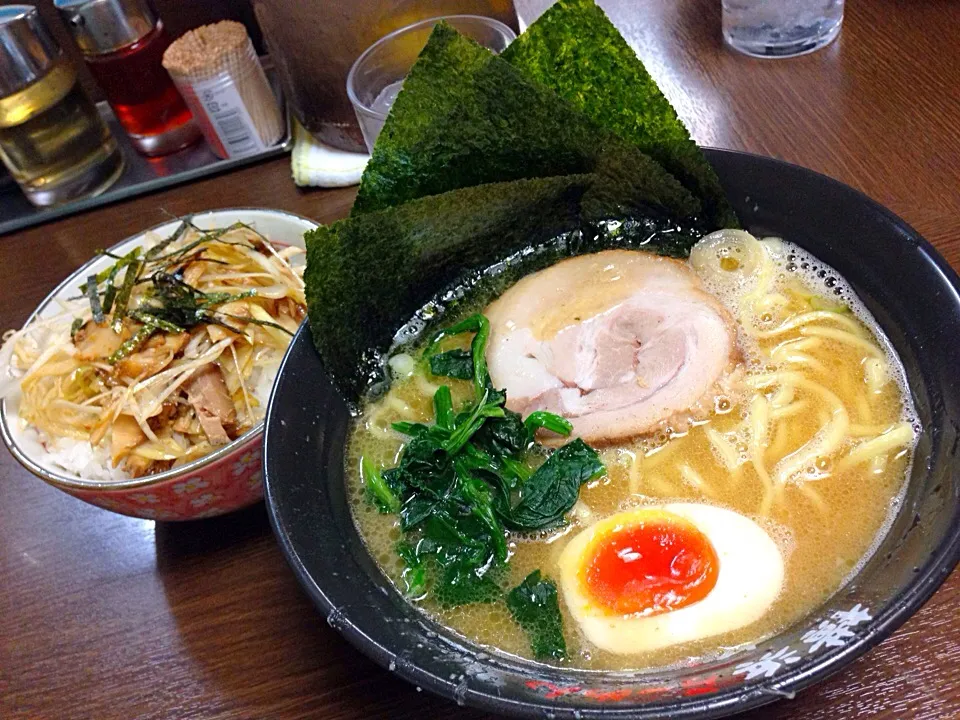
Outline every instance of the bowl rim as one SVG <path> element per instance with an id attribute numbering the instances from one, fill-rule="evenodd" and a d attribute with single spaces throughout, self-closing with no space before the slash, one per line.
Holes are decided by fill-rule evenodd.
<path id="1" fill-rule="evenodd" d="M 265 418 L 235 440 L 187 464 L 158 473 L 141 477 L 104 481 L 89 480 L 53 471 L 39 464 L 18 444 L 11 431 L 7 408 L 7 399 L 0 399 L 0 434 L 9 451 L 21 466 L 48 483 L 64 489 L 77 490 L 117 491 L 151 486 L 175 478 L 201 471 L 207 466 L 217 462 L 254 443 L 262 436 L 265 425 Z M 248 213 L 255 212 L 284 217 L 309 224 L 314 229 L 320 225 L 314 220 L 289 211 L 262 207 L 229 207 L 206 210 L 190 214 L 190 218 L 202 218 L 207 216 L 230 213 Z M 71 284 L 81 277 L 85 270 L 101 258 L 95 255 L 72 272 L 51 291 L 44 298 L 27 318 L 21 327 L 26 327 Z M 183 218 L 171 218 L 129 236 L 106 249 L 111 251 Z"/>
<path id="2" fill-rule="evenodd" d="M 593 704 L 555 705 L 546 700 L 520 700 L 473 687 L 463 694 L 447 679 L 411 663 L 395 663 L 396 652 L 382 645 L 345 614 L 341 613 L 334 627 L 356 648 L 383 668 L 388 668 L 407 681 L 457 703 L 517 717 L 542 718 L 546 712 L 549 717 L 598 718 L 716 718 L 757 708 L 801 691 L 840 671 L 887 638 L 917 612 L 942 584 L 960 562 L 960 505 L 954 508 L 947 531 L 908 584 L 904 585 L 874 616 L 867 632 L 855 636 L 842 646 L 822 652 L 805 662 L 787 666 L 774 677 L 753 679 L 698 696 L 639 704 L 628 700 L 615 706 L 600 706 Z M 960 277 L 935 247 L 906 222 L 890 210 L 861 191 L 822 173 L 784 160 L 742 151 L 702 147 L 707 157 L 736 156 L 801 171 L 881 213 L 898 231 L 914 240 L 938 270 L 943 282 L 960 295 Z M 311 575 L 277 506 L 275 483 L 276 479 L 270 471 L 270 433 L 266 431 L 264 441 L 264 488 L 268 517 L 284 556 L 298 580 L 316 606 L 326 614 L 339 609 Z M 280 365 L 277 376 L 279 383 L 297 339 L 308 330 L 302 326 Z M 265 418 L 266 428 L 272 426 L 276 395 L 272 393 Z M 462 641 L 476 649 L 482 647 L 469 640 Z"/>

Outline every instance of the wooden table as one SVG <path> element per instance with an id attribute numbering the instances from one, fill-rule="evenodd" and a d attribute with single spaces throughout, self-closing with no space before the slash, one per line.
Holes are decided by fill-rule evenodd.
<path id="1" fill-rule="evenodd" d="M 430 718 L 445 713 L 471 718 L 482 717 L 415 690 L 368 661 L 331 630 L 299 589 L 270 532 L 262 505 L 221 519 L 168 525 L 123 517 L 88 506 L 42 484 L 0 450 L 0 718 Z M 720 46 L 719 0 L 612 0 L 602 3 L 621 26 L 701 144 L 748 150 L 803 164 L 865 191 L 911 223 L 958 267 L 960 263 L 960 42 L 960 4 L 947 1 L 852 0 L 840 41 L 817 54 L 794 60 L 758 61 L 736 55 Z M 97 249 L 164 219 L 161 209 L 177 214 L 228 206 L 280 207 L 328 222 L 347 213 L 353 190 L 300 192 L 290 182 L 288 160 L 276 161 L 0 238 L 0 329 L 18 325 L 51 288 Z M 752 713 L 749 718 L 946 718 L 960 716 L 960 574 L 954 573 L 929 603 L 896 634 L 844 672 L 796 698 Z"/>

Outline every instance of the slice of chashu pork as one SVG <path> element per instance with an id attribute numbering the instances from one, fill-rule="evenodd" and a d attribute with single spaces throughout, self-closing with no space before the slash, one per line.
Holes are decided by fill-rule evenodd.
<path id="1" fill-rule="evenodd" d="M 721 379 L 735 366 L 738 356 L 734 321 L 718 299 L 707 293 L 687 263 L 641 251 L 613 250 L 571 258 L 522 279 L 485 309 L 492 328 L 486 356 L 493 385 L 507 391 L 507 407 L 524 415 L 543 409 L 566 417 L 573 425 L 573 436 L 599 444 L 650 433 L 675 416 L 686 416 L 710 403 Z"/>

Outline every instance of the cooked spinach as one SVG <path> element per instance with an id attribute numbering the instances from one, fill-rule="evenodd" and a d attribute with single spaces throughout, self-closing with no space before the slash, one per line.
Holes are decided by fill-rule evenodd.
<path id="1" fill-rule="evenodd" d="M 478 431 L 474 437 L 474 444 L 479 448 L 494 456 L 507 457 L 523 452 L 528 446 L 532 439 L 530 427 L 526 425 L 519 414 L 505 409 L 503 417 L 489 420 Z"/>
<path id="2" fill-rule="evenodd" d="M 489 320 L 481 314 L 474 314 L 447 328 L 435 333 L 428 346 L 425 354 L 432 359 L 432 354 L 440 341 L 444 338 L 468 332 L 475 333 L 471 346 L 470 354 L 474 386 L 478 395 L 489 389 L 489 378 L 484 351 L 490 334 Z"/>
<path id="3" fill-rule="evenodd" d="M 524 579 L 522 583 L 508 593 L 506 603 L 514 619 L 529 636 L 532 652 L 537 659 L 549 659 L 562 660 L 566 655 L 566 644 L 564 638 L 556 585 L 550 579 L 541 579 L 540 570 L 534 570 Z"/>
<path id="4" fill-rule="evenodd" d="M 448 430 L 453 429 L 455 418 L 453 408 L 452 396 L 448 386 L 441 386 L 435 393 L 433 400 L 436 424 L 441 428 Z"/>
<path id="5" fill-rule="evenodd" d="M 504 595 L 499 581 L 508 561 L 508 529 L 537 530 L 556 526 L 577 500 L 581 485 L 604 470 L 596 452 L 577 439 L 553 452 L 539 467 L 533 467 L 542 454 L 536 448 L 535 433 L 541 428 L 567 436 L 572 428 L 565 419 L 545 412 L 534 413 L 524 422 L 520 415 L 505 408 L 506 395 L 492 386 L 484 358 L 490 323 L 478 313 L 434 335 L 424 349 L 425 367 L 446 353 L 434 354 L 442 338 L 472 332 L 468 379 L 473 380 L 474 396 L 462 407 L 455 410 L 449 385 L 441 386 L 434 395 L 435 424 L 397 422 L 391 427 L 408 437 L 395 467 L 379 472 L 367 458 L 361 459 L 361 474 L 368 498 L 380 512 L 397 514 L 404 537 L 396 549 L 405 566 L 402 577 L 407 595 L 413 598 L 431 596 L 443 606 L 496 601 Z M 555 654 L 556 638 L 547 634 L 538 647 Z"/>
<path id="6" fill-rule="evenodd" d="M 600 475 L 605 470 L 596 452 L 579 438 L 555 451 L 522 486 L 520 492 L 521 500 L 510 512 L 508 522 L 513 528 L 533 530 L 555 526 L 561 522 L 564 514 L 577 502 L 581 485 Z"/>
<path id="7" fill-rule="evenodd" d="M 426 568 L 423 561 L 418 555 L 414 546 L 402 539 L 396 546 L 398 555 L 404 562 L 405 566 L 402 575 L 402 579 L 405 585 L 405 594 L 412 599 L 420 599 L 426 594 Z"/>
<path id="8" fill-rule="evenodd" d="M 474 376 L 472 352 L 461 349 L 455 349 L 429 357 L 430 370 L 433 375 L 465 380 L 472 380 Z"/>
<path id="9" fill-rule="evenodd" d="M 364 484 L 372 501 L 383 511 L 397 513 L 400 508 L 400 503 L 390 488 L 384 481 L 382 476 L 365 457 L 360 465 Z"/>
<path id="10" fill-rule="evenodd" d="M 534 432 L 538 429 L 542 428 L 558 434 L 566 436 L 572 431 L 572 424 L 565 419 L 552 413 L 544 411 L 536 411 L 532 413 L 523 421 L 525 426 L 529 431 Z"/>

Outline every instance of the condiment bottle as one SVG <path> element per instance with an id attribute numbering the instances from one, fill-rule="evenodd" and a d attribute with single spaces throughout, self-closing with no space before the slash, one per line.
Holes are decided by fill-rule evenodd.
<path id="1" fill-rule="evenodd" d="M 200 130 L 161 62 L 163 54 L 171 42 L 159 17 L 147 0 L 55 0 L 55 4 L 77 43 L 91 72 L 104 92 L 118 120 L 139 152 L 149 156 L 169 154 L 195 142 L 202 136 Z"/>
<path id="2" fill-rule="evenodd" d="M 123 172 L 123 160 L 118 145 L 93 104 L 79 85 L 75 71 L 45 27 L 35 7 L 28 5 L 0 5 L 0 158 L 31 202 L 40 207 L 100 193 L 112 184 Z"/>

